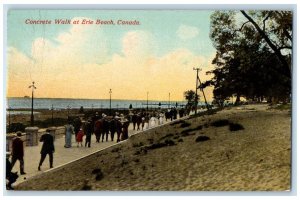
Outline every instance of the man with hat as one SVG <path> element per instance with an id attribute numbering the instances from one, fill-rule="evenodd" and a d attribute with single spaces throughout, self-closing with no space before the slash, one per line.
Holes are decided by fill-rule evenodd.
<path id="1" fill-rule="evenodd" d="M 50 129 L 47 129 L 45 134 L 42 135 L 40 139 L 40 142 L 43 142 L 43 145 L 41 151 L 41 158 L 39 164 L 38 169 L 40 172 L 42 164 L 45 159 L 48 153 L 49 156 L 50 168 L 53 168 L 53 154 L 55 150 L 54 147 L 54 141 L 53 137 L 50 133 Z"/>
<path id="2" fill-rule="evenodd" d="M 9 190 L 13 190 L 14 188 L 12 186 L 13 183 L 16 182 L 16 181 L 18 177 L 17 172 L 12 172 L 11 169 L 12 171 L 12 166 L 10 160 L 9 162 L 10 153 L 8 152 L 6 152 L 6 177 L 7 181 L 6 188 Z"/>
<path id="3" fill-rule="evenodd" d="M 11 163 L 12 169 L 17 160 L 19 160 L 20 164 L 20 174 L 22 175 L 27 174 L 24 171 L 24 149 L 23 140 L 21 138 L 22 134 L 19 130 L 17 133 L 17 137 L 14 138 L 12 142 L 12 158 Z"/>

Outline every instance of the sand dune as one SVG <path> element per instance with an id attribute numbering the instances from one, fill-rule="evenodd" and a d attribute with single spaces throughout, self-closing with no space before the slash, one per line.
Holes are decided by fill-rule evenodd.
<path id="1" fill-rule="evenodd" d="M 279 191 L 290 190 L 291 164 L 291 116 L 288 111 L 268 110 L 266 105 L 251 105 L 218 111 L 216 114 L 197 117 L 179 121 L 134 135 L 124 142 L 53 170 L 46 172 L 18 185 L 15 190 L 72 190 L 125 191 L 270 191 Z M 230 123 L 233 128 L 244 128 L 236 131 L 230 131 Z"/>

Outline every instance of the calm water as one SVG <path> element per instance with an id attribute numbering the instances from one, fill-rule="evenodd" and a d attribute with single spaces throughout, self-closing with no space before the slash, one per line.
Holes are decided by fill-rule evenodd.
<path id="1" fill-rule="evenodd" d="M 52 104 L 55 109 L 60 109 L 75 108 L 79 108 L 83 105 L 83 108 L 109 108 L 109 100 L 79 99 L 58 99 L 42 98 L 34 99 L 34 109 L 51 109 Z M 112 108 L 124 109 L 128 109 L 131 103 L 133 108 L 147 108 L 147 100 L 112 100 L 111 103 Z M 7 98 L 7 108 L 16 109 L 31 109 L 31 98 Z M 161 108 L 168 108 L 169 101 L 148 101 L 148 108 L 157 108 L 159 103 L 162 103 Z M 176 102 L 172 101 L 171 100 L 170 105 L 172 107 L 176 105 Z M 185 102 L 179 101 L 181 102 L 177 102 L 179 106 L 187 103 Z M 150 105 L 154 103 L 156 105 Z"/>

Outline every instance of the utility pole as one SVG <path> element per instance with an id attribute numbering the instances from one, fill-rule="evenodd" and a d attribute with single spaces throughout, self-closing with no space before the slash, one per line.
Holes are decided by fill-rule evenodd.
<path id="1" fill-rule="evenodd" d="M 170 91 L 169 93 L 169 97 L 168 108 L 170 108 Z"/>
<path id="2" fill-rule="evenodd" d="M 198 83 L 198 75 L 199 71 L 203 70 L 199 68 L 194 68 L 192 69 L 197 71 L 196 79 L 196 83 L 195 96 L 195 106 L 194 104 L 195 108 L 195 114 L 197 114 L 197 106 L 198 102 L 197 97 Z"/>
<path id="3" fill-rule="evenodd" d="M 34 80 L 32 83 L 33 84 L 28 87 L 31 88 L 32 88 L 32 99 L 31 114 L 31 126 L 34 126 L 34 119 L 33 110 L 34 96 L 34 89 L 37 89 L 34 84 L 35 84 Z"/>
<path id="4" fill-rule="evenodd" d="M 51 112 L 52 110 L 52 127 L 54 125 L 53 114 L 54 108 L 52 103 Z"/>
<path id="5" fill-rule="evenodd" d="M 205 102 L 207 109 L 208 110 L 210 109 L 208 105 L 204 91 L 202 87 L 202 85 L 201 81 L 199 77 L 199 76 L 198 72 L 203 70 L 199 68 L 194 68 L 192 69 L 197 71 L 196 84 L 196 89 L 195 104 L 195 114 L 197 114 L 197 102 L 198 104 L 197 99 L 197 89 L 198 91 L 199 87 L 202 92 Z M 198 87 L 198 83 L 199 81 L 200 85 Z"/>
<path id="6" fill-rule="evenodd" d="M 148 96 L 149 92 L 147 90 L 147 113 L 148 111 Z"/>
<path id="7" fill-rule="evenodd" d="M 69 121 L 69 112 L 70 106 L 68 104 L 67 109 L 67 115 Z"/>
<path id="8" fill-rule="evenodd" d="M 11 119 L 10 114 L 11 107 L 9 107 L 8 110 L 9 118 L 8 116 L 9 124 L 9 132 L 11 129 L 11 121 L 10 117 Z"/>
<path id="9" fill-rule="evenodd" d="M 109 92 L 110 96 L 110 117 L 111 115 L 111 98 L 112 90 L 110 88 Z"/>

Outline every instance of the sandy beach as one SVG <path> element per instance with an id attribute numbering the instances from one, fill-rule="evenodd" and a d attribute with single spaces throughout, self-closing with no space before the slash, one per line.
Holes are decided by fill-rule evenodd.
<path id="1" fill-rule="evenodd" d="M 18 185 L 15 190 L 34 190 L 71 191 L 84 190 L 107 191 L 283 191 L 290 190 L 291 166 L 291 113 L 287 110 L 281 110 L 269 109 L 265 103 L 260 105 L 251 105 L 228 108 L 213 114 L 196 117 L 191 117 L 133 135 L 127 140 L 68 164 L 40 174 Z"/>

